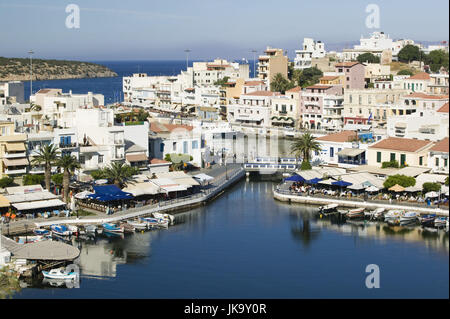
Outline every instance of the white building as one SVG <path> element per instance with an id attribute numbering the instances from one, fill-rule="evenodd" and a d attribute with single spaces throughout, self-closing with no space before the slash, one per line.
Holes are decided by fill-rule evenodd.
<path id="1" fill-rule="evenodd" d="M 12 81 L 8 82 L 0 82 L 0 105 L 3 105 L 15 103 L 25 103 L 24 94 L 24 86 L 23 82 L 19 81 Z"/>
<path id="2" fill-rule="evenodd" d="M 449 174 L 449 138 L 445 137 L 434 145 L 429 151 L 428 165 L 432 170 L 432 172 L 439 173 Z"/>
<path id="3" fill-rule="evenodd" d="M 326 53 L 325 46 L 321 41 L 315 41 L 311 38 L 304 38 L 302 48 L 302 50 L 295 50 L 296 56 L 294 60 L 294 69 L 303 69 L 310 68 L 312 64 L 312 58 L 321 58 L 325 57 Z"/>

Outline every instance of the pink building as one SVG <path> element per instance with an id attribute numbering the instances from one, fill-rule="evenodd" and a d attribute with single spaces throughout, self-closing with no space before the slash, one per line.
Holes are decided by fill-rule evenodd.
<path id="1" fill-rule="evenodd" d="M 304 88 L 306 89 L 301 93 L 301 115 L 302 119 L 301 123 L 301 127 L 305 129 L 322 129 L 324 111 L 323 108 L 324 101 L 324 97 L 328 95 L 342 95 L 343 91 L 342 85 L 323 85 L 318 84 Z"/>
<path id="2" fill-rule="evenodd" d="M 364 65 L 358 62 L 342 62 L 344 63 L 339 63 L 335 65 L 336 72 L 340 74 L 344 77 L 344 89 L 365 89 L 365 69 Z"/>

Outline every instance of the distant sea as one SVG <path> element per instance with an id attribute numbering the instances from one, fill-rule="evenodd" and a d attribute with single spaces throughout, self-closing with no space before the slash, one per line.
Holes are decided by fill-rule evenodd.
<path id="1" fill-rule="evenodd" d="M 103 94 L 105 98 L 105 104 L 108 104 L 123 101 L 122 82 L 122 77 L 131 75 L 134 73 L 146 73 L 153 76 L 162 75 L 178 75 L 182 70 L 186 70 L 186 60 L 156 60 L 150 61 L 146 61 L 88 61 L 106 66 L 118 74 L 118 77 L 76 79 L 54 80 L 33 81 L 33 93 L 46 88 L 61 88 L 65 93 L 72 89 L 72 93 L 78 94 L 90 92 Z M 28 100 L 30 93 L 30 81 L 24 81 L 25 99 Z M 253 61 L 249 61 L 251 72 L 253 71 Z M 193 61 L 189 61 L 189 66 L 192 66 Z"/>

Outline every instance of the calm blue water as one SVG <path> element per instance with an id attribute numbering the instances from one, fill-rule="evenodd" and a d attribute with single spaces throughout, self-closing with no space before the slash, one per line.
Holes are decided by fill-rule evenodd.
<path id="1" fill-rule="evenodd" d="M 121 239 L 102 239 L 94 243 L 81 242 L 81 255 L 80 262 L 83 275 L 79 289 L 53 288 L 47 285 L 23 289 L 15 298 L 449 298 L 449 234 L 425 232 L 419 228 L 391 228 L 381 224 L 360 225 L 336 224 L 327 219 L 318 219 L 311 208 L 277 202 L 272 197 L 273 183 L 257 181 L 246 182 L 242 181 L 216 200 L 208 205 L 177 216 L 177 224 L 165 230 L 134 234 Z M 377 264 L 380 269 L 380 289 L 367 289 L 365 285 L 365 269 L 368 264 Z"/>
<path id="2" fill-rule="evenodd" d="M 123 101 L 122 82 L 122 77 L 131 75 L 134 73 L 146 73 L 149 75 L 178 75 L 182 70 L 186 70 L 186 60 L 169 60 L 167 61 L 88 61 L 104 65 L 117 73 L 118 77 L 104 78 L 76 79 L 62 80 L 33 81 L 33 93 L 45 88 L 60 88 L 65 92 L 72 90 L 73 93 L 86 93 L 90 91 L 96 93 L 102 93 L 105 97 L 105 104 Z M 24 82 L 25 98 L 28 101 L 30 92 L 30 81 Z M 253 73 L 253 62 L 249 60 L 250 66 L 251 76 Z M 190 61 L 188 66 L 192 66 L 192 61 Z"/>

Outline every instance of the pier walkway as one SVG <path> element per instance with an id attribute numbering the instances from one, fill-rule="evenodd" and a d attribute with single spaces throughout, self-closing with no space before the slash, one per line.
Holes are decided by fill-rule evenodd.
<path id="1" fill-rule="evenodd" d="M 210 170 L 205 170 L 204 172 L 216 178 L 210 183 L 209 187 L 204 189 L 199 193 L 193 195 L 160 202 L 156 204 L 137 207 L 117 212 L 111 215 L 100 214 L 96 216 L 91 216 L 64 218 L 57 217 L 49 219 L 42 219 L 31 221 L 30 220 L 13 222 L 2 226 L 3 234 L 12 235 L 23 233 L 25 228 L 29 231 L 41 227 L 47 227 L 53 224 L 70 224 L 74 225 L 95 224 L 112 223 L 151 215 L 152 213 L 159 212 L 163 213 L 189 209 L 199 206 L 216 197 L 227 188 L 245 176 L 245 170 L 239 165 L 228 165 L 230 168 L 221 167 L 217 167 Z"/>
<path id="2" fill-rule="evenodd" d="M 421 214 L 435 214 L 439 216 L 449 217 L 449 212 L 448 207 L 443 208 L 435 207 L 422 207 L 408 203 L 393 203 L 377 201 L 372 201 L 370 200 L 366 201 L 359 199 L 342 199 L 317 195 L 304 195 L 292 194 L 291 192 L 278 189 L 274 190 L 274 198 L 280 201 L 316 205 L 320 205 L 337 204 L 342 207 L 355 208 L 363 207 L 369 209 L 384 208 L 387 210 L 404 210 L 415 211 Z"/>

